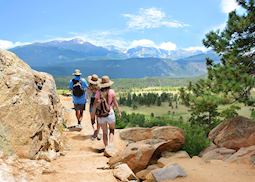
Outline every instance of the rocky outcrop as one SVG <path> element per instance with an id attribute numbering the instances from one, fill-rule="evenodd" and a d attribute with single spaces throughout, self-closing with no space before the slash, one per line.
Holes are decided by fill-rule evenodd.
<path id="1" fill-rule="evenodd" d="M 209 133 L 209 139 L 215 144 L 219 147 L 225 147 L 225 148 L 237 150 L 243 147 L 248 147 L 254 145 L 255 145 L 255 122 L 247 118 L 240 116 L 233 118 L 226 121 L 220 124 Z"/>
<path id="2" fill-rule="evenodd" d="M 0 141 L 6 141 L 1 143 L 0 146 L 6 153 L 6 150 L 19 153 L 19 149 L 25 146 L 26 156 L 32 158 L 37 158 L 40 152 L 46 152 L 50 150 L 57 152 L 61 150 L 62 146 L 60 129 L 61 130 L 63 120 L 62 107 L 59 99 L 56 93 L 56 88 L 54 80 L 51 75 L 34 71 L 14 54 L 8 51 L 0 50 L 0 129 Z"/>
<path id="3" fill-rule="evenodd" d="M 20 159 L 15 155 L 11 155 L 13 156 L 0 156 L 0 181 L 16 182 L 17 181 L 40 181 L 40 178 L 42 174 L 44 174 L 55 173 L 56 171 L 51 164 L 51 163 L 47 162 L 44 160 L 38 160 Z"/>
<path id="4" fill-rule="evenodd" d="M 184 143 L 184 135 L 182 130 L 176 127 L 168 126 L 163 127 L 156 127 L 151 129 L 144 129 L 138 128 L 128 129 L 121 131 L 120 136 L 123 140 L 124 139 L 131 141 L 137 141 L 130 143 L 115 156 L 109 159 L 109 165 L 113 165 L 119 162 L 125 163 L 136 173 L 146 168 L 146 167 L 154 162 L 156 162 L 163 152 L 167 151 L 171 151 L 173 152 L 177 151 L 181 148 Z M 146 137 L 141 137 L 143 136 L 138 137 L 140 141 L 132 137 L 136 135 L 139 135 L 139 131 L 142 131 Z M 152 138 L 146 139 L 149 135 Z M 128 135 L 129 130 L 132 132 Z M 147 130 L 147 134 L 145 131 Z"/>

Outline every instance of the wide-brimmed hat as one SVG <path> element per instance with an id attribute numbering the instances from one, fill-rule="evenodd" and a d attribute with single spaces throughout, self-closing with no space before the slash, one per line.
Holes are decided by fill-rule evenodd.
<path id="1" fill-rule="evenodd" d="M 100 80 L 98 76 L 99 75 L 94 74 L 90 76 L 88 76 L 88 82 L 91 84 L 95 85 L 99 84 Z"/>
<path id="2" fill-rule="evenodd" d="M 74 73 L 72 75 L 78 76 L 82 75 L 82 74 L 79 69 L 75 69 Z"/>
<path id="3" fill-rule="evenodd" d="M 100 84 L 99 82 L 99 87 L 102 88 L 110 87 L 114 82 L 110 80 L 109 76 L 103 76 L 101 79 Z"/>

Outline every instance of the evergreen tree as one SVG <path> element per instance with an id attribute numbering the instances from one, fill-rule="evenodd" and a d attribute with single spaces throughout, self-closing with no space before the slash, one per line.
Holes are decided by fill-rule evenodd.
<path id="1" fill-rule="evenodd" d="M 245 13 L 241 15 L 234 11 L 229 14 L 227 24 L 224 30 L 212 31 L 208 33 L 203 41 L 204 45 L 208 48 L 212 48 L 215 52 L 219 54 L 221 58 L 221 63 L 215 64 L 213 60 L 209 59 L 206 61 L 208 73 L 207 79 L 200 80 L 194 84 L 189 84 L 188 91 L 181 90 L 182 92 L 180 97 L 185 104 L 187 96 L 189 93 L 189 106 L 191 109 L 191 117 L 190 119 L 191 123 L 197 123 L 203 125 L 209 130 L 211 129 L 219 122 L 220 116 L 224 116 L 226 118 L 235 116 L 239 107 L 232 107 L 225 109 L 221 115 L 218 111 L 218 106 L 226 101 L 227 97 L 229 103 L 241 102 L 250 105 L 254 105 L 254 99 L 251 94 L 251 90 L 255 85 L 255 11 L 254 0 L 237 0 L 238 4 L 245 10 Z"/>
<path id="2" fill-rule="evenodd" d="M 233 101 L 237 101 L 245 103 L 251 105 L 255 103 L 251 101 L 251 90 L 255 85 L 255 16 L 255 11 L 254 0 L 237 0 L 238 4 L 246 11 L 243 15 L 239 15 L 236 11 L 229 13 L 227 24 L 224 30 L 220 32 L 219 30 L 209 32 L 206 37 L 203 42 L 206 47 L 211 48 L 217 53 L 221 56 L 221 63 L 217 64 L 214 64 L 213 60 L 207 59 L 208 74 L 208 78 L 210 81 L 211 88 L 214 92 L 218 93 L 222 93 L 226 95 L 231 95 Z"/>

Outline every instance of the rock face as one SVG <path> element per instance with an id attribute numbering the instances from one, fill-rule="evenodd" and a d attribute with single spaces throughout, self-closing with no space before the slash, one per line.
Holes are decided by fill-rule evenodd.
<path id="1" fill-rule="evenodd" d="M 55 173 L 56 171 L 52 165 L 44 160 L 36 160 L 22 159 L 18 159 L 18 157 L 14 155 L 6 157 L 0 157 L 0 181 L 2 182 L 6 181 L 10 182 L 25 181 L 23 182 L 30 181 L 40 181 L 40 178 L 42 174 L 44 174 Z"/>
<path id="2" fill-rule="evenodd" d="M 209 133 L 209 139 L 219 147 L 223 147 L 231 149 L 237 150 L 243 147 L 248 147 L 254 145 L 255 145 L 255 122 L 249 119 L 244 117 L 239 116 L 232 119 L 230 119 L 220 124 Z"/>
<path id="3" fill-rule="evenodd" d="M 0 136 L 1 140 L 6 142 L 1 142 L 0 147 L 4 150 L 10 150 L 18 153 L 20 147 L 26 146 L 27 156 L 31 158 L 36 158 L 40 152 L 47 152 L 48 150 L 59 151 L 61 150 L 61 135 L 60 130 L 63 120 L 62 107 L 59 99 L 56 93 L 56 88 L 54 80 L 51 75 L 34 71 L 14 54 L 0 49 L 0 127 Z"/>
<path id="4" fill-rule="evenodd" d="M 131 141 L 137 141 L 130 143 L 114 157 L 110 158 L 109 163 L 111 166 L 119 162 L 127 163 L 130 168 L 136 173 L 144 169 L 151 163 L 159 158 L 163 152 L 168 151 L 173 152 L 177 151 L 181 148 L 184 143 L 184 135 L 182 130 L 178 128 L 170 126 L 166 126 L 164 127 L 156 127 L 151 129 L 145 129 L 137 128 L 129 129 L 121 131 L 120 136 L 123 140 L 124 139 Z M 136 133 L 139 135 L 140 141 L 135 138 Z M 142 131 L 144 137 L 138 133 Z M 149 135 L 152 138 L 147 139 Z M 130 134 L 127 133 L 130 131 Z M 147 134 L 145 131 L 147 130 Z"/>

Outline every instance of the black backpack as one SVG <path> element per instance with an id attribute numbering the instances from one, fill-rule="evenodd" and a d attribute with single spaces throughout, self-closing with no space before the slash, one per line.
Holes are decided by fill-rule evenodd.
<path id="1" fill-rule="evenodd" d="M 72 80 L 73 84 L 73 95 L 77 97 L 81 97 L 84 93 L 85 92 L 83 88 L 82 89 L 82 84 L 81 80 L 76 80 L 74 79 Z"/>
<path id="2" fill-rule="evenodd" d="M 101 117 L 107 117 L 109 115 L 110 111 L 110 105 L 108 104 L 108 94 L 107 92 L 107 97 L 105 98 L 103 97 L 101 93 L 100 94 L 100 100 L 96 108 L 96 116 Z"/>

